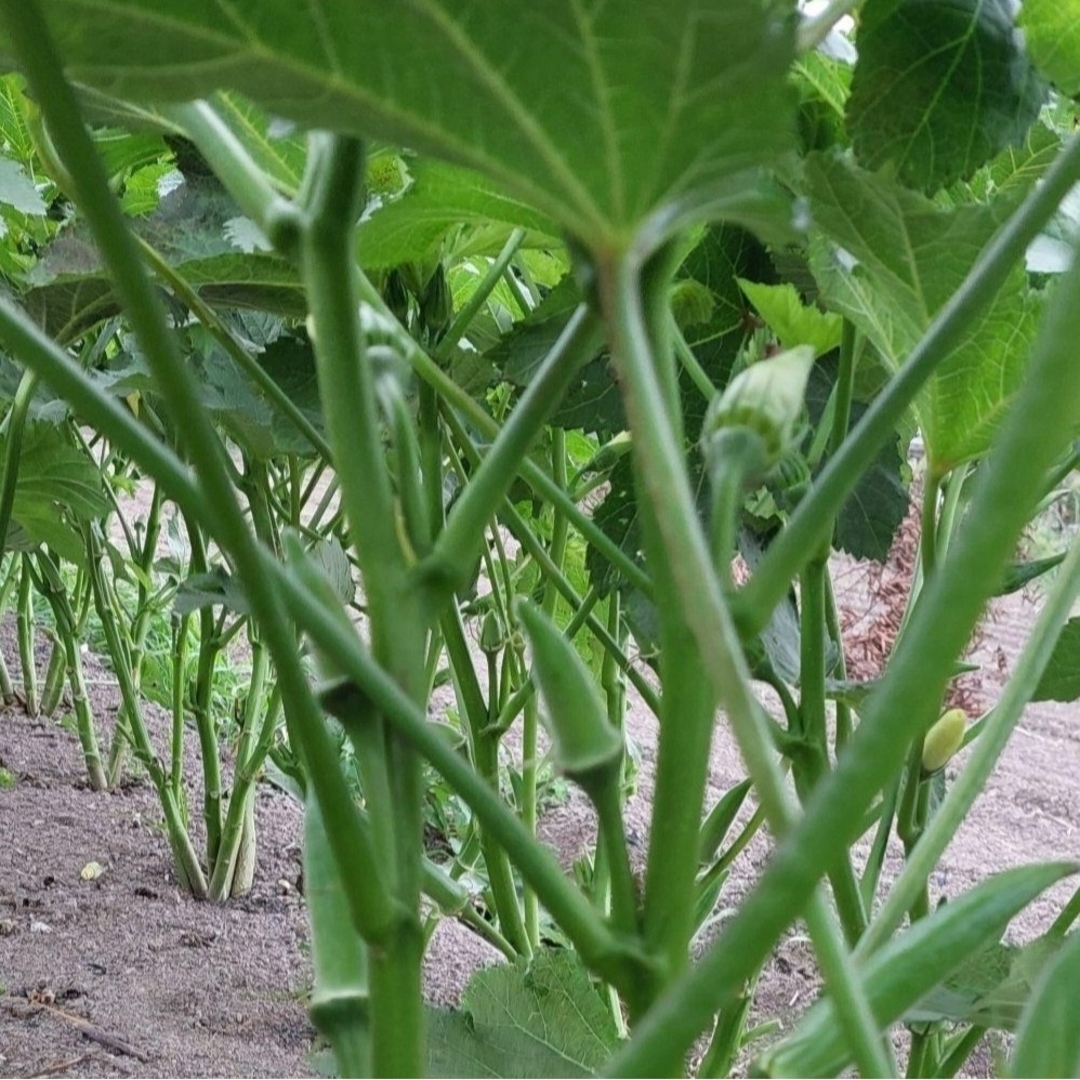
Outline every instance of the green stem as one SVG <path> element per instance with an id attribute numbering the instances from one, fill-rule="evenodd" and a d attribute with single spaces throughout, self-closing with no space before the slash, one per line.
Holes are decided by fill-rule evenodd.
<path id="1" fill-rule="evenodd" d="M 1080 591 L 1080 543 L 1074 543 L 1060 569 L 1051 591 L 997 704 L 987 719 L 964 767 L 953 781 L 945 798 L 929 820 L 879 911 L 858 947 L 857 954 L 862 959 L 882 946 L 902 923 L 905 913 L 917 899 L 924 884 L 984 786 L 1040 680 L 1052 654 L 1054 645 Z"/>
<path id="2" fill-rule="evenodd" d="M 585 603 L 573 586 L 551 559 L 546 549 L 510 502 L 506 500 L 500 512 L 501 521 L 534 561 L 545 578 L 551 581 L 575 611 L 581 611 Z M 634 666 L 604 625 L 591 612 L 585 615 L 586 624 L 608 654 L 614 658 L 655 716 L 659 713 L 659 696 Z M 449 411 L 443 413 L 455 438 L 471 458 L 478 459 L 479 453 L 456 417 Z M 557 505 L 555 510 L 562 512 Z"/>
<path id="3" fill-rule="evenodd" d="M 244 214 L 256 223 L 272 245 L 294 260 L 299 254 L 299 221 L 294 205 L 275 190 L 263 170 L 257 166 L 239 140 L 210 104 L 204 101 L 178 105 L 159 105 L 159 112 L 182 129 L 195 144 L 218 178 L 237 202 Z"/>
<path id="4" fill-rule="evenodd" d="M 453 508 L 430 556 L 421 563 L 416 572 L 429 593 L 433 611 L 467 581 L 481 544 L 485 527 L 497 512 L 512 484 L 522 461 L 551 413 L 564 395 L 583 363 L 594 355 L 601 340 L 601 327 L 583 306 L 577 311 L 529 384 L 494 443 Z"/>
<path id="5" fill-rule="evenodd" d="M 516 227 L 508 237 L 497 257 L 493 260 L 486 274 L 468 300 L 456 314 L 451 324 L 434 349 L 432 355 L 435 361 L 444 361 L 449 359 L 457 345 L 498 284 L 504 272 L 519 249 L 525 237 L 525 230 Z"/>
<path id="6" fill-rule="evenodd" d="M 827 561 L 820 556 L 806 565 L 802 577 L 800 624 L 800 700 L 799 707 L 801 752 L 793 758 L 793 774 L 800 797 L 805 805 L 829 769 L 827 720 L 825 702 Z M 828 871 L 845 936 L 850 946 L 858 941 L 866 926 L 867 918 L 857 880 L 849 857 L 845 854 L 839 863 Z"/>
<path id="7" fill-rule="evenodd" d="M 635 937 L 639 931 L 637 892 L 630 864 L 622 811 L 621 770 L 593 796 L 599 822 L 599 836 L 610 878 L 611 923 L 614 930 L 629 937 Z"/>
<path id="8" fill-rule="evenodd" d="M 17 634 L 23 685 L 24 702 L 27 713 L 32 717 L 37 716 L 39 711 L 37 672 L 34 642 L 33 596 L 31 591 L 32 577 L 30 569 L 30 555 L 22 554 L 22 574 L 20 579 L 17 603 Z"/>
<path id="9" fill-rule="evenodd" d="M 303 581 L 268 560 L 262 560 L 264 574 L 278 578 L 291 612 L 320 648 L 365 692 L 394 726 L 423 755 L 465 801 L 502 847 L 513 853 L 516 868 L 535 890 L 545 907 L 580 952 L 585 963 L 620 987 L 640 976 L 640 959 L 612 934 L 582 894 L 565 876 L 551 853 L 526 831 L 519 818 L 510 811 L 490 786 L 430 724 L 422 708 L 410 700 L 375 661 L 355 632 L 343 627 L 340 621 L 313 597 Z"/>
<path id="10" fill-rule="evenodd" d="M 21 377 L 9 410 L 3 421 L 3 435 L 6 441 L 4 453 L 3 476 L 0 482 L 0 550 L 5 549 L 14 504 L 21 458 L 22 440 L 30 404 L 39 382 L 39 376 L 31 370 L 25 370 Z"/>
<path id="11" fill-rule="evenodd" d="M 970 1056 L 987 1031 L 985 1027 L 974 1025 L 963 1032 L 947 1045 L 944 1056 L 932 1071 L 932 1075 L 939 1078 L 953 1078 Z"/>
<path id="12" fill-rule="evenodd" d="M 1062 278 L 1048 306 L 1023 385 L 1003 423 L 964 520 L 940 570 L 928 585 L 877 693 L 869 700 L 861 722 L 842 758 L 815 795 L 802 821 L 790 832 L 752 894 L 699 965 L 676 984 L 640 1026 L 631 1044 L 614 1057 L 607 1068 L 628 1075 L 649 1075 L 653 1066 L 665 1060 L 673 1044 L 688 1046 L 709 1021 L 714 1010 L 736 992 L 786 926 L 799 913 L 822 871 L 850 845 L 873 798 L 898 770 L 914 734 L 925 729 L 937 709 L 957 655 L 964 646 L 1036 502 L 1042 479 L 1080 423 L 1080 364 L 1076 366 L 1073 345 L 1080 337 L 1080 268 L 1074 267 Z"/>
<path id="13" fill-rule="evenodd" d="M 632 256 L 597 266 L 601 298 L 633 436 L 639 483 L 655 529 L 657 549 L 663 553 L 670 585 L 668 606 L 677 607 L 699 651 L 702 667 L 713 680 L 713 691 L 725 708 L 769 821 L 778 835 L 787 831 L 795 817 L 772 749 L 761 707 L 752 693 L 749 671 L 717 577 L 713 574 L 707 544 L 699 524 L 686 473 L 681 442 L 675 436 L 668 407 L 670 396 L 658 376 L 642 304 L 642 273 Z M 810 888 L 804 896 L 815 944 L 828 976 L 838 981 L 832 992 L 849 1006 L 841 1011 L 864 1073 L 880 1072 L 886 1059 L 875 1033 L 861 985 L 852 975 L 833 923 L 819 914 Z M 671 1039 L 661 1039 L 649 1070 L 669 1070 L 676 1057 Z M 685 855 L 697 867 L 697 829 Z M 670 991 L 649 1014 L 665 1013 Z M 823 865 L 836 865 L 840 851 Z"/>
<path id="14" fill-rule="evenodd" d="M 956 349 L 977 317 L 993 299 L 1018 261 L 1080 176 L 1080 136 L 1073 137 L 1038 184 L 982 252 L 964 282 L 948 300 L 884 391 L 877 397 L 835 455 L 815 481 L 813 487 L 765 555 L 755 574 L 735 600 L 736 617 L 744 634 L 756 634 L 766 625 L 772 611 L 786 594 L 790 582 L 828 536 L 837 512 L 885 440 L 890 437 L 916 394 L 940 364 Z"/>
<path id="15" fill-rule="evenodd" d="M 217 726 L 213 713 L 213 692 L 218 655 L 222 647 L 211 606 L 203 606 L 199 612 L 199 636 L 197 665 L 192 708 L 200 745 L 200 757 L 203 779 L 203 814 L 206 831 L 207 864 L 215 866 L 220 845 L 222 826 L 222 781 Z M 192 574 L 204 574 L 209 570 L 204 541 L 199 525 L 190 519 L 186 519 L 190 550 L 190 565 Z"/>
<path id="16" fill-rule="evenodd" d="M 261 554 L 248 529 L 233 488 L 220 442 L 201 403 L 195 376 L 178 354 L 175 339 L 148 279 L 93 144 L 82 122 L 73 90 L 66 81 L 39 6 L 33 2 L 2 0 L 0 9 L 11 45 L 45 114 L 54 143 L 75 186 L 78 199 L 112 275 L 127 312 L 200 479 L 194 484 L 181 464 L 100 390 L 14 307 L 0 298 L 0 323 L 7 341 L 25 350 L 18 354 L 61 392 L 82 403 L 85 418 L 124 444 L 171 492 L 188 511 L 205 523 L 240 569 L 254 615 L 263 629 L 278 671 L 291 738 L 304 757 L 322 813 L 332 823 L 331 844 L 340 867 L 353 921 L 372 938 L 381 935 L 398 915 L 371 852 L 370 842 L 338 765 L 338 755 L 307 682 L 276 584 L 261 572 Z"/>
<path id="17" fill-rule="evenodd" d="M 526 700 L 522 737 L 522 752 L 523 822 L 532 835 L 536 836 L 538 820 L 537 794 L 538 760 L 538 703 L 535 694 Z M 554 426 L 551 430 L 551 460 L 553 481 L 563 490 L 567 489 L 568 480 L 565 430 Z M 568 519 L 557 507 L 553 510 L 552 533 L 549 552 L 552 564 L 562 573 L 564 567 L 568 537 Z M 534 946 L 539 945 L 539 914 L 536 893 L 526 888 L 523 900 L 526 929 Z M 558 602 L 558 591 L 552 580 L 548 579 L 545 586 L 541 607 L 544 613 L 553 619 Z"/>
<path id="18" fill-rule="evenodd" d="M 839 682 L 845 682 L 847 675 L 843 636 L 830 574 L 826 573 L 826 624 L 830 638 L 836 650 L 836 662 L 834 670 L 834 678 Z M 835 750 L 837 757 L 851 737 L 853 728 L 851 708 L 846 701 L 837 699 L 835 703 Z"/>
<path id="19" fill-rule="evenodd" d="M 138 759 L 145 769 L 159 797 L 165 818 L 166 828 L 178 878 L 185 884 L 197 899 L 206 899 L 207 885 L 187 829 L 181 803 L 152 746 L 142 713 L 141 704 L 131 670 L 129 653 L 121 637 L 108 592 L 102 567 L 103 550 L 94 525 L 85 528 L 89 582 L 94 605 L 103 629 L 112 667 L 121 693 L 122 708 Z"/>
<path id="20" fill-rule="evenodd" d="M 53 715 L 61 702 L 67 669 L 66 652 L 60 639 L 54 638 L 41 696 L 41 710 L 44 715 L 49 716 Z"/>
<path id="21" fill-rule="evenodd" d="M 923 1071 L 929 1045 L 927 1033 L 923 1031 L 912 1031 L 908 1061 L 905 1076 L 911 1080 L 924 1076 Z"/>
<path id="22" fill-rule="evenodd" d="M 928 580 L 937 560 L 938 506 L 941 480 L 934 472 L 928 471 L 924 483 L 921 516 L 920 555 L 924 582 Z"/>
<path id="23" fill-rule="evenodd" d="M 498 761 L 499 733 L 489 721 L 482 691 L 476 675 L 459 613 L 452 608 L 443 614 L 441 626 L 460 706 L 468 726 L 471 757 L 477 774 L 497 793 L 499 789 L 499 766 Z M 480 822 L 480 841 L 501 931 L 519 954 L 526 956 L 531 954 L 531 940 L 526 929 L 507 850 L 499 844 L 484 822 Z"/>
<path id="24" fill-rule="evenodd" d="M 674 345 L 676 356 L 681 365 L 708 403 L 716 395 L 717 390 L 695 355 L 675 321 L 671 315 L 671 335 Z"/>
<path id="25" fill-rule="evenodd" d="M 57 565 L 47 552 L 42 549 L 37 552 L 37 565 L 39 573 L 35 573 L 29 555 L 23 570 L 28 578 L 33 577 L 36 588 L 41 592 L 52 608 L 58 637 L 64 646 L 78 732 L 91 790 L 104 790 L 107 785 L 107 778 L 99 750 L 95 723 L 85 685 L 75 616 Z"/>
<path id="26" fill-rule="evenodd" d="M 186 725 L 185 699 L 186 695 L 186 670 L 191 618 L 190 614 L 185 614 L 172 623 L 173 656 L 171 698 L 170 768 L 169 779 L 177 805 L 181 805 L 184 797 L 183 774 L 184 760 L 183 756 Z"/>
<path id="27" fill-rule="evenodd" d="M 375 657 L 414 703 L 424 704 L 426 691 L 425 662 L 426 631 L 419 596 L 406 573 L 407 561 L 398 539 L 394 499 L 383 450 L 373 366 L 365 354 L 358 311 L 359 273 L 356 261 L 356 225 L 362 209 L 363 146 L 353 138 L 314 136 L 310 137 L 308 214 L 301 232 L 302 269 L 313 321 L 320 394 L 350 535 L 362 573 Z M 390 839 L 388 867 L 399 915 L 371 959 L 372 1062 L 380 1075 L 419 1075 L 424 1069 L 426 1052 L 420 982 L 423 935 L 419 914 L 423 817 L 420 759 L 412 747 L 393 730 L 385 730 L 370 746 L 385 745 L 383 753 L 369 759 L 369 774 L 384 770 L 389 801 L 371 800 L 368 806 L 374 837 Z M 375 718 L 374 727 L 384 729 L 383 718 Z"/>
<path id="28" fill-rule="evenodd" d="M 269 751 L 275 719 L 264 700 L 269 663 L 268 653 L 259 640 L 249 636 L 252 658 L 245 705 L 235 763 L 233 781 L 216 860 L 211 864 L 210 899 L 220 901 L 239 893 L 234 887 L 234 877 L 245 821 L 254 793 L 254 784 L 263 761 Z M 270 739 L 264 736 L 269 731 Z"/>

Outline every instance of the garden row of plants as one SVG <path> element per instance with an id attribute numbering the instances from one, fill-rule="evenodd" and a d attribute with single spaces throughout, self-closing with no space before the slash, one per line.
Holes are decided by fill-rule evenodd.
<path id="1" fill-rule="evenodd" d="M 341 1075 L 683 1075 L 690 1047 L 707 1034 L 697 1074 L 723 1077 L 751 1052 L 762 1075 L 897 1074 L 892 1028 L 905 1024 L 908 1076 L 955 1076 L 991 1028 L 1016 1032 L 1014 1075 L 1078 1073 L 1079 892 L 1038 942 L 1019 950 L 1003 938 L 1011 917 L 1078 867 L 1069 861 L 1008 869 L 939 905 L 928 883 L 1030 700 L 1080 698 L 1080 549 L 1017 563 L 1022 529 L 1076 468 L 1080 446 L 1080 270 L 1073 268 L 1080 157 L 1072 95 L 1080 91 L 1076 3 L 1008 0 L 833 0 L 813 15 L 781 0 L 549 0 L 531 5 L 433 0 L 298 5 L 253 0 L 164 11 L 151 0 L 0 0 L 0 204 L 3 605 L 14 611 L 26 707 L 55 712 L 67 687 L 91 787 L 140 769 L 159 795 L 177 876 L 195 896 L 224 900 L 252 884 L 255 784 L 267 774 L 305 801 L 305 877 L 316 971 L 310 1014 L 331 1043 Z M 848 679 L 829 553 L 883 560 L 910 502 L 907 445 L 917 431 L 925 447 L 919 568 L 888 669 L 871 683 Z M 1052 570 L 1044 605 L 1000 700 L 977 719 L 944 706 L 986 601 Z M 806 921 L 826 990 L 790 1033 L 747 1024 L 764 962 L 797 918 Z M 435 918 L 458 916 L 509 960 L 476 976 L 457 1012 L 424 1006 L 420 965 Z M 623 727 L 631 685 L 659 724 L 652 822 L 643 867 L 633 864 L 622 817 L 633 768 Z M 538 810 L 553 772 L 586 793 L 599 823 L 595 850 L 572 878 L 537 838 Z M 734 859 L 765 826 L 778 840 L 765 873 L 716 934 L 714 918 Z M 80 648 L 88 639 L 109 659 L 123 702 L 107 745 L 86 693 Z M 711 803 L 708 754 L 718 724 L 732 730 L 746 777 Z M 183 745 L 197 738 L 204 804 L 187 806 Z M 42 686 L 35 684 L 34 630 L 44 609 L 53 647 Z M 147 703 L 168 710 L 167 738 L 155 740 Z M 452 687 L 454 707 L 428 715 L 438 686 Z M 905 857 L 894 881 L 883 872 L 890 843 Z M 755 682 L 775 691 L 776 715 L 761 705 Z"/>

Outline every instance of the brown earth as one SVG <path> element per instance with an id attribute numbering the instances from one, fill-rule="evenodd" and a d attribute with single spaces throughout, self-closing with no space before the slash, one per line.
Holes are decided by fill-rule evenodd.
<path id="1" fill-rule="evenodd" d="M 252 894 L 223 906 L 192 902 L 177 888 L 153 790 L 138 777 L 105 794 L 88 790 L 75 736 L 54 720 L 32 719 L 18 705 L 0 712 L 0 764 L 16 781 L 0 791 L 0 1072 L 5 1076 L 311 1076 L 313 1035 L 303 1008 L 310 977 L 303 899 L 298 893 L 300 813 L 288 796 L 264 784 L 258 798 L 259 865 Z M 932 879 L 934 898 L 958 894 L 997 869 L 1043 859 L 1080 858 L 1080 709 L 1043 703 L 1029 708 L 997 770 Z M 835 566 L 842 615 L 855 646 L 850 659 L 860 676 L 872 675 L 897 621 L 887 602 L 906 569 L 901 552 L 878 574 L 839 559 Z M 983 671 L 964 685 L 964 702 L 993 701 L 1035 615 L 1031 600 L 1016 595 L 995 605 L 974 654 Z M 818 985 L 811 949 L 797 928 L 780 944 L 762 979 L 753 1022 L 778 1017 L 785 1026 L 811 1001 Z M 474 967 L 499 959 L 494 952 L 453 920 L 442 922 L 433 942 L 426 973 L 431 1000 L 452 1004 Z M 652 715 L 635 702 L 627 724 L 642 761 L 638 788 L 627 810 L 627 831 L 639 860 L 645 849 L 656 736 Z M 545 817 L 542 834 L 568 864 L 587 847 L 594 826 L 583 798 L 574 794 Z M 718 924 L 751 886 L 768 857 L 768 839 L 759 836 L 738 860 L 714 921 Z M 1073 886 L 1066 884 L 1044 895 L 1015 921 L 1009 937 L 1028 941 L 1047 927 Z M 709 795 L 714 799 L 743 775 L 737 752 L 721 725 L 713 748 Z M 87 658 L 94 712 L 107 732 L 119 700 L 107 669 Z M 992 1056 L 986 1047 L 973 1062 L 973 1075 L 990 1075 Z M 16 654 L 8 629 L 0 639 L 18 686 Z M 86 882 L 79 874 L 93 860 L 105 869 L 99 878 Z M 190 779 L 189 806 L 199 806 L 198 785 Z M 900 858 L 892 852 L 886 873 L 895 874 Z M 197 778 L 197 758 L 191 757 L 187 776 Z M 165 717 L 155 719 L 159 739 Z"/>

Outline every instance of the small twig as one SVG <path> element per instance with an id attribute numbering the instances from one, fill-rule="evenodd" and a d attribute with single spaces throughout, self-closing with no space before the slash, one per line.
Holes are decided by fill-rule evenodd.
<path id="1" fill-rule="evenodd" d="M 26 1080 L 33 1080 L 40 1077 L 49 1077 L 54 1076 L 73 1068 L 90 1058 L 91 1054 L 88 1052 L 71 1059 L 51 1064 L 40 1070 L 32 1073 L 26 1074 Z"/>
<path id="2" fill-rule="evenodd" d="M 119 1037 L 112 1034 L 82 1018 L 69 1013 L 52 1005 L 40 1003 L 39 1007 L 57 1016 L 73 1025 L 86 1037 L 116 1052 L 130 1056 L 143 1063 L 147 1063 L 151 1060 L 150 1056 Z"/>

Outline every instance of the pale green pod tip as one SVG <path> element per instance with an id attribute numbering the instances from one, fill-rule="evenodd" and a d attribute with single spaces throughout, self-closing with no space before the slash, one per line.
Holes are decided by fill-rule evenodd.
<path id="1" fill-rule="evenodd" d="M 587 788 L 592 778 L 620 765 L 624 747 L 621 733 L 610 723 L 592 680 L 583 662 L 571 644 L 540 609 L 525 601 L 519 601 L 515 608 L 532 647 L 533 665 L 539 688 L 547 706 L 546 726 L 552 739 L 555 762 L 562 772 Z"/>

